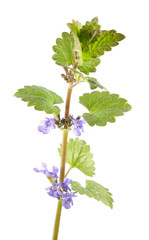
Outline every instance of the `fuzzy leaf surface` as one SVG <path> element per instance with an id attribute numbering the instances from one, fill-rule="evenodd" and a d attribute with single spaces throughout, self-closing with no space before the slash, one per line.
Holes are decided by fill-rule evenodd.
<path id="1" fill-rule="evenodd" d="M 96 17 L 94 18 L 89 22 L 88 20 L 85 24 L 86 25 L 83 25 L 78 34 L 79 39 L 82 47 L 83 47 L 94 40 L 95 40 L 95 38 L 100 31 L 100 25 L 98 23 L 98 18 Z"/>
<path id="2" fill-rule="evenodd" d="M 94 42 L 89 44 L 88 46 L 83 49 L 82 55 L 82 59 L 85 60 L 89 60 L 91 58 L 95 58 L 100 56 L 104 54 L 105 51 L 111 51 L 112 49 L 111 47 L 117 46 L 120 43 L 117 43 L 125 38 L 125 36 L 123 34 L 117 33 L 115 30 L 105 31 L 106 30 L 102 31 L 100 36 L 98 37 L 97 41 Z"/>
<path id="3" fill-rule="evenodd" d="M 80 22 L 73 20 L 72 19 L 72 23 L 68 23 L 67 25 L 73 33 L 74 33 L 77 37 L 80 32 L 81 27 L 82 29 L 82 24 Z"/>
<path id="4" fill-rule="evenodd" d="M 22 101 L 28 102 L 28 106 L 34 106 L 34 109 L 40 111 L 44 111 L 49 114 L 56 113 L 54 114 L 59 114 L 60 110 L 59 107 L 53 105 L 56 104 L 63 103 L 63 99 L 60 96 L 53 92 L 43 87 L 34 85 L 32 86 L 25 86 L 25 87 L 20 89 L 16 92 L 14 96 L 15 96 L 22 99 Z"/>
<path id="5" fill-rule="evenodd" d="M 91 57 L 86 59 L 84 58 L 83 57 L 83 53 L 82 51 L 84 46 L 88 45 L 89 43 L 96 40 L 96 38 L 100 31 L 100 26 L 98 23 L 98 18 L 96 17 L 89 22 L 88 20 L 83 27 L 78 21 L 74 21 L 74 19 L 72 23 L 69 23 L 67 24 L 68 26 L 71 30 L 74 38 L 75 44 L 77 50 L 78 64 L 78 69 L 82 72 L 88 75 L 89 75 L 89 72 L 95 72 L 96 70 L 96 68 L 95 68 L 100 62 L 101 61 L 97 58 L 92 58 L 91 60 Z"/>
<path id="6" fill-rule="evenodd" d="M 101 185 L 91 180 L 86 180 L 86 186 L 85 188 L 81 186 L 81 184 L 75 181 L 72 182 L 71 185 L 73 191 L 77 191 L 78 193 L 82 195 L 84 194 L 89 197 L 92 198 L 97 199 L 95 200 L 103 202 L 106 205 L 110 207 L 112 210 L 113 206 L 113 202 L 112 195 L 107 188 L 105 188 Z"/>
<path id="7" fill-rule="evenodd" d="M 97 67 L 100 63 L 100 59 L 96 58 L 92 58 L 88 60 L 84 60 L 82 61 L 82 65 L 79 65 L 78 68 L 79 70 L 87 75 L 89 75 L 90 72 L 96 72 L 96 65 Z"/>
<path id="8" fill-rule="evenodd" d="M 56 61 L 56 64 L 63 66 L 65 65 L 68 66 L 74 63 L 73 53 L 74 41 L 72 34 L 66 33 L 68 32 L 63 32 L 62 34 L 62 38 L 58 38 L 57 37 L 56 42 L 57 45 L 52 46 L 55 53 L 52 58 Z"/>
<path id="9" fill-rule="evenodd" d="M 116 119 L 114 118 L 117 116 L 121 116 L 126 112 L 130 110 L 131 110 L 131 106 L 128 104 L 126 99 L 120 98 L 118 94 L 111 94 L 107 91 L 100 92 L 98 91 L 93 91 L 95 92 L 84 94 L 84 95 L 80 97 L 80 103 L 86 107 L 89 111 L 89 113 L 84 113 L 83 116 L 90 126 L 94 126 L 95 124 L 99 126 L 104 126 L 108 123 L 106 122 L 115 122 Z"/>
<path id="10" fill-rule="evenodd" d="M 93 155 L 90 151 L 90 146 L 86 144 L 86 142 L 82 140 L 78 139 L 80 138 L 76 138 L 74 139 L 70 139 L 67 145 L 67 149 L 66 162 L 73 168 L 77 168 L 81 171 L 86 175 L 89 176 L 93 176 L 95 173 L 94 161 L 92 160 L 93 156 Z M 61 146 L 58 150 L 60 155 L 61 155 Z"/>

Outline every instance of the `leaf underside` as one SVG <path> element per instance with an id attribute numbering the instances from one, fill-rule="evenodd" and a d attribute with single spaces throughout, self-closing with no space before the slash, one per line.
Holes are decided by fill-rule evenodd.
<path id="1" fill-rule="evenodd" d="M 113 206 L 113 202 L 112 195 L 107 188 L 105 188 L 101 185 L 91 180 L 86 180 L 86 186 L 85 188 L 81 186 L 81 184 L 75 181 L 72 182 L 71 185 L 73 191 L 77 191 L 78 193 L 82 195 L 84 194 L 89 197 L 92 198 L 97 199 L 95 200 L 103 202 L 106 205 L 110 207 L 112 210 Z"/>
<path id="2" fill-rule="evenodd" d="M 54 114 L 59 114 L 60 110 L 59 107 L 53 105 L 56 104 L 63 103 L 63 99 L 55 93 L 43 87 L 34 85 L 32 86 L 25 86 L 25 87 L 20 89 L 16 92 L 14 96 L 15 96 L 22 99 L 22 101 L 28 102 L 28 106 L 34 106 L 34 109 L 40 111 L 44 111 L 49 114 L 56 113 Z"/>

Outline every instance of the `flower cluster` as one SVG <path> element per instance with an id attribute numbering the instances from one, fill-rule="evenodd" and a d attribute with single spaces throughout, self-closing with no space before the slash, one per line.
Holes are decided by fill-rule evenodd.
<path id="1" fill-rule="evenodd" d="M 57 174 L 59 170 L 55 167 L 53 165 L 53 172 L 49 172 L 45 163 L 42 163 L 42 165 L 43 169 L 40 170 L 36 168 L 34 168 L 34 171 L 39 172 L 40 172 L 46 175 L 46 177 L 51 179 L 52 185 L 52 186 L 46 188 L 48 195 L 58 199 L 59 201 L 61 198 L 62 202 L 62 206 L 66 208 L 66 209 L 70 209 L 73 204 L 73 202 L 72 198 L 76 196 L 71 190 L 69 186 L 68 186 L 72 181 L 71 179 L 65 178 L 63 183 L 57 183 L 58 176 Z"/>
<path id="2" fill-rule="evenodd" d="M 75 195 L 71 190 L 68 185 L 73 181 L 67 178 L 66 177 L 63 183 L 52 183 L 52 186 L 47 188 L 46 188 L 48 195 L 58 199 L 62 199 L 62 207 L 63 205 L 66 209 L 70 209 L 73 204 L 73 202 L 72 198 L 76 196 Z"/>
<path id="3" fill-rule="evenodd" d="M 64 119 L 63 118 L 60 122 L 53 118 L 45 118 L 47 119 L 40 122 L 43 125 L 38 126 L 38 131 L 44 133 L 42 134 L 47 134 L 49 133 L 51 129 L 55 129 L 56 127 L 55 123 L 56 124 L 57 124 L 61 126 L 60 124 L 65 124 L 65 122 L 68 122 Z M 80 118 L 74 119 L 72 117 L 71 121 L 69 118 L 69 127 L 70 125 L 73 132 L 74 132 L 76 136 L 80 136 L 82 131 L 83 133 L 84 131 L 83 124 L 87 123 L 86 122 L 83 118 L 81 120 Z"/>

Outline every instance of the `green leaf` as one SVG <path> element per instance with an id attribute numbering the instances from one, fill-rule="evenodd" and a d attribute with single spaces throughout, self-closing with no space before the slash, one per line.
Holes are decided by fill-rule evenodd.
<path id="1" fill-rule="evenodd" d="M 85 25 L 82 26 L 81 23 L 77 22 L 73 20 L 73 23 L 69 23 L 68 25 L 72 32 L 74 39 L 75 45 L 77 50 L 77 54 L 76 54 L 78 62 L 78 69 L 82 72 L 88 75 L 90 71 L 91 72 L 95 72 L 96 70 L 96 68 L 95 68 L 100 62 L 100 60 L 96 58 L 92 59 L 90 58 L 92 57 L 85 59 L 84 57 L 83 59 L 82 49 L 83 47 L 96 40 L 96 38 L 99 33 L 100 26 L 98 23 L 98 18 L 96 17 L 89 22 L 88 20 Z"/>
<path id="2" fill-rule="evenodd" d="M 99 28 L 101 27 L 98 23 L 98 17 L 93 18 L 90 22 L 88 20 L 86 23 L 83 27 L 83 29 L 92 31 L 93 30 L 101 29 Z"/>
<path id="3" fill-rule="evenodd" d="M 96 78 L 88 77 L 85 78 L 86 83 L 87 81 L 89 85 L 91 89 L 91 90 L 96 89 L 98 87 L 104 90 L 106 90 L 106 88 L 101 85 Z"/>
<path id="4" fill-rule="evenodd" d="M 71 165 L 72 168 L 77 168 L 81 171 L 88 176 L 92 176 L 96 173 L 93 172 L 95 171 L 94 162 L 92 159 L 93 155 L 94 154 L 90 153 L 90 146 L 85 144 L 87 143 L 86 142 L 82 140 L 79 140 L 79 138 L 74 139 L 70 139 L 68 143 L 67 148 L 66 162 Z M 61 155 L 61 146 L 58 150 L 60 155 Z"/>
<path id="5" fill-rule="evenodd" d="M 89 60 L 85 60 L 85 62 L 83 59 L 82 65 L 79 65 L 78 68 L 79 70 L 87 75 L 89 75 L 90 72 L 96 72 L 96 68 L 95 68 L 98 64 L 99 66 L 100 61 L 101 60 L 97 58 L 93 58 Z"/>
<path id="6" fill-rule="evenodd" d="M 75 181 L 72 182 L 71 185 L 73 191 L 77 191 L 78 193 L 82 195 L 84 194 L 89 197 L 92 198 L 97 199 L 95 200 L 100 201 L 102 202 L 106 205 L 110 207 L 112 210 L 113 206 L 113 202 L 112 195 L 107 188 L 105 188 L 101 185 L 95 182 L 90 180 L 86 180 L 86 186 L 85 188 L 81 186 L 81 184 Z"/>
<path id="7" fill-rule="evenodd" d="M 14 96 L 15 96 L 22 99 L 22 101 L 28 102 L 28 106 L 34 106 L 34 108 L 35 110 L 44 111 L 49 114 L 56 113 L 54 114 L 59 114 L 60 110 L 59 107 L 53 105 L 56 104 L 63 103 L 63 99 L 55 93 L 43 87 L 34 85 L 32 86 L 25 86 L 25 87 L 20 89 L 16 92 Z"/>
<path id="8" fill-rule="evenodd" d="M 53 46 L 53 51 L 54 49 L 55 53 L 52 58 L 57 62 L 55 63 L 62 66 L 66 65 L 68 66 L 74 63 L 73 53 L 74 41 L 72 34 L 71 34 L 64 32 L 62 34 L 62 39 L 60 38 L 57 39 L 56 42 L 57 45 Z"/>
<path id="9" fill-rule="evenodd" d="M 81 43 L 81 45 L 83 48 L 85 44 L 86 45 L 94 40 L 95 40 L 96 35 L 100 32 L 100 25 L 98 23 L 98 18 L 97 17 L 93 18 L 90 22 L 88 20 L 85 25 L 83 25 L 78 34 L 79 39 Z"/>
<path id="10" fill-rule="evenodd" d="M 126 99 L 120 98 L 119 99 L 119 95 L 115 94 L 111 94 L 107 91 L 100 92 L 98 91 L 93 91 L 95 92 L 84 94 L 84 95 L 80 97 L 80 103 L 86 107 L 89 111 L 89 113 L 84 113 L 83 116 L 90 126 L 94 126 L 95 124 L 99 126 L 104 126 L 108 123 L 106 122 L 115 122 L 116 119 L 114 118 L 117 116 L 121 116 L 126 112 L 130 110 L 131 110 L 131 106 L 128 104 Z"/>
<path id="11" fill-rule="evenodd" d="M 67 25 L 76 36 L 79 34 L 81 27 L 82 29 L 82 24 L 80 22 L 73 20 L 72 19 L 72 23 L 68 23 Z"/>
<path id="12" fill-rule="evenodd" d="M 91 90 L 96 89 L 98 87 L 104 90 L 106 90 L 106 88 L 101 85 L 96 78 L 88 77 L 87 76 L 85 77 L 82 73 L 78 71 L 73 69 L 73 68 L 68 67 L 74 75 L 75 78 L 77 82 L 86 82 L 88 83 Z"/>
<path id="13" fill-rule="evenodd" d="M 124 39 L 126 37 L 122 34 L 118 33 L 114 30 L 109 30 L 111 31 L 102 31 L 100 36 L 98 37 L 97 41 L 94 42 L 89 44 L 88 46 L 83 49 L 82 55 L 82 59 L 85 60 L 89 60 L 91 58 L 95 58 L 100 56 L 104 54 L 105 51 L 110 51 L 113 49 L 110 47 L 113 47 L 119 44 L 118 42 Z"/>

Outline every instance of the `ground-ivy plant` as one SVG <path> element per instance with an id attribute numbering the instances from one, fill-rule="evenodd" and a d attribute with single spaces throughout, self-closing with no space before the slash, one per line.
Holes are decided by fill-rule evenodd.
<path id="1" fill-rule="evenodd" d="M 62 142 L 58 150 L 61 159 L 60 166 L 60 170 L 54 165 L 52 170 L 48 170 L 46 163 L 42 163 L 42 169 L 34 168 L 35 171 L 43 173 L 49 181 L 49 185 L 46 189 L 48 195 L 54 198 L 58 203 L 52 240 L 58 239 L 58 234 L 62 207 L 66 209 L 70 209 L 75 201 L 78 201 L 80 195 L 85 195 L 90 198 L 93 198 L 103 203 L 113 209 L 113 202 L 112 195 L 107 188 L 92 180 L 86 180 L 86 186 L 81 186 L 78 179 L 70 179 L 68 176 L 72 168 L 76 168 L 87 176 L 92 177 L 95 175 L 95 163 L 93 160 L 93 155 L 90 151 L 90 147 L 84 140 L 80 140 L 79 137 L 84 131 L 84 125 L 88 124 L 92 127 L 96 125 L 99 126 L 106 126 L 108 122 L 112 123 L 116 121 L 116 117 L 121 116 L 132 108 L 123 97 L 122 99 L 118 94 L 112 94 L 104 87 L 99 83 L 97 79 L 88 75 L 91 73 L 96 71 L 96 67 L 100 64 L 100 58 L 104 53 L 106 51 L 111 51 L 113 47 L 119 44 L 119 42 L 125 38 L 124 34 L 118 33 L 114 30 L 101 30 L 97 17 L 96 17 L 90 21 L 88 21 L 83 25 L 79 22 L 74 20 L 70 23 L 67 24 L 71 32 L 63 32 L 62 37 L 56 39 L 56 43 L 53 47 L 54 52 L 53 59 L 55 63 L 63 68 L 63 72 L 60 76 L 68 83 L 68 90 L 65 105 L 65 114 L 61 114 L 60 104 L 63 103 L 63 99 L 54 92 L 43 87 L 39 86 L 26 86 L 18 90 L 15 94 L 16 98 L 21 98 L 23 101 L 28 102 L 28 106 L 34 106 L 35 110 L 46 112 L 47 116 L 45 120 L 41 121 L 38 127 L 39 134 L 48 134 L 53 129 L 58 129 L 63 133 Z M 75 116 L 69 111 L 72 92 L 73 88 L 82 83 L 82 82 L 86 82 L 91 90 L 94 90 L 90 93 L 84 93 L 78 100 L 79 104 L 81 104 L 85 107 L 82 116 Z M 68 132 L 72 130 L 77 137 L 68 141 Z M 65 174 L 65 167 L 66 163 L 69 164 L 69 169 Z"/>

